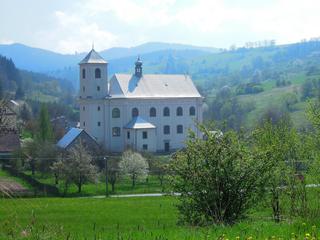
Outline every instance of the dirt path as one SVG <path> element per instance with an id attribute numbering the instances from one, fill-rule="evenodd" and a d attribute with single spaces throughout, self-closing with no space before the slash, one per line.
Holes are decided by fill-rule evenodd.
<path id="1" fill-rule="evenodd" d="M 19 183 L 11 179 L 4 177 L 0 177 L 0 195 L 8 197 L 17 196 L 27 195 L 31 192 L 30 191 Z"/>

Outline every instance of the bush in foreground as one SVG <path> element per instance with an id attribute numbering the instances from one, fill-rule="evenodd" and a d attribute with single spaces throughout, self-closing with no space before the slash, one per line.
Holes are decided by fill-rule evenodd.
<path id="1" fill-rule="evenodd" d="M 234 132 L 228 132 L 223 135 L 214 134 L 201 126 L 203 133 L 207 136 L 206 140 L 199 139 L 192 134 L 187 142 L 185 150 L 177 153 L 172 164 L 173 175 L 172 182 L 174 191 L 181 193 L 179 206 L 180 218 L 182 222 L 194 225 L 219 224 L 230 224 L 234 223 L 243 216 L 249 208 L 261 198 L 265 188 L 267 173 L 271 168 L 264 154 L 250 154 L 244 145 Z"/>

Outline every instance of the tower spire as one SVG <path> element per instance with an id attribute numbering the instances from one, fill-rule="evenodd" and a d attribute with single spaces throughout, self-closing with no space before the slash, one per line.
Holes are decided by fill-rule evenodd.
<path id="1" fill-rule="evenodd" d="M 139 55 L 136 62 L 135 63 L 135 76 L 140 78 L 142 75 L 142 62 L 140 58 L 140 55 Z"/>
<path id="2" fill-rule="evenodd" d="M 92 50 L 94 50 L 94 40 L 92 43 Z"/>

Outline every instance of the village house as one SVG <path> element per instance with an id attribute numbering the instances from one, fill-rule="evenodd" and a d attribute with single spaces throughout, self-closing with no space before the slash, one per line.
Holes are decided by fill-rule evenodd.
<path id="1" fill-rule="evenodd" d="M 15 101 L 11 100 L 12 101 L 1 101 L 0 106 L 0 157 L 3 159 L 10 158 L 13 152 L 17 151 L 20 147 L 20 137 L 19 132 L 17 126 L 17 114 L 15 110 L 18 109 L 18 105 Z"/>
<path id="2" fill-rule="evenodd" d="M 91 136 L 95 137 L 98 143 L 105 147 L 105 149 L 111 152 L 122 152 L 127 148 L 131 148 L 138 151 L 161 152 L 169 152 L 174 150 L 183 148 L 189 129 L 192 129 L 200 138 L 201 134 L 195 125 L 202 122 L 202 109 L 203 99 L 194 85 L 189 75 L 143 74 L 142 62 L 139 58 L 135 63 L 134 74 L 115 74 L 108 81 L 108 64 L 93 48 L 84 59 L 79 63 L 80 67 L 80 92 L 79 96 L 80 114 L 80 128 L 85 129 Z"/>

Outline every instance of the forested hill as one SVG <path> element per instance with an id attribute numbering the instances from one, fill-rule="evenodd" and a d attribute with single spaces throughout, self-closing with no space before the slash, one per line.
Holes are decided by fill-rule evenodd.
<path id="1" fill-rule="evenodd" d="M 115 72 L 133 72 L 136 55 L 141 52 L 144 73 L 159 73 L 190 74 L 201 93 L 206 98 L 205 119 L 213 119 L 221 125 L 237 129 L 241 127 L 249 128 L 258 123 L 260 118 L 266 114 L 277 115 L 284 112 L 288 112 L 294 123 L 299 127 L 304 127 L 308 124 L 304 112 L 308 100 L 317 96 L 320 83 L 320 43 L 318 39 L 285 45 L 278 45 L 270 44 L 253 48 L 251 47 L 220 51 L 216 49 L 201 48 L 179 45 L 148 44 L 129 49 L 123 48 L 116 48 L 107 50 L 100 53 L 109 61 L 109 72 L 110 76 Z M 72 60 L 74 65 L 69 65 L 59 69 L 46 69 L 51 76 L 62 79 L 67 79 L 76 89 L 78 85 L 78 68 L 77 63 L 85 54 L 72 55 L 78 57 L 77 61 Z M 43 51 L 38 49 L 38 54 L 31 55 L 34 51 L 25 46 L 23 51 L 27 51 L 32 58 L 29 62 L 33 64 L 35 68 L 45 62 L 42 57 Z M 71 55 L 62 55 L 50 52 L 54 56 L 61 58 L 60 63 L 64 65 Z M 20 51 L 13 52 L 7 54 L 15 54 L 20 60 L 26 57 Z M 59 90 L 49 93 L 57 97 L 61 96 Z M 54 65 L 47 64 L 46 66 L 54 67 Z M 5 50 L 0 47 L 0 53 Z M 55 88 L 46 88 L 50 91 Z M 40 88 L 44 89 L 38 81 Z M 108 53 L 109 57 L 104 55 Z"/>
<path id="2" fill-rule="evenodd" d="M 18 70 L 12 60 L 0 55 L 0 96 L 1 98 L 5 97 L 10 99 L 25 100 L 54 101 L 60 100 L 61 97 L 70 98 L 74 94 L 74 90 L 71 83 L 65 80 L 47 76 L 47 75 L 24 70 Z"/>
<path id="3" fill-rule="evenodd" d="M 219 122 L 223 122 L 226 126 L 238 129 L 241 127 L 249 128 L 259 123 L 259 120 L 266 115 L 271 115 L 275 119 L 284 113 L 288 113 L 295 125 L 300 128 L 308 126 L 308 122 L 306 118 L 305 111 L 308 100 L 314 98 L 319 95 L 320 85 L 320 42 L 316 40 L 287 45 L 248 49 L 244 48 L 204 57 L 200 57 L 191 61 L 189 67 L 194 79 L 206 97 L 207 105 L 206 119 L 214 119 Z"/>

